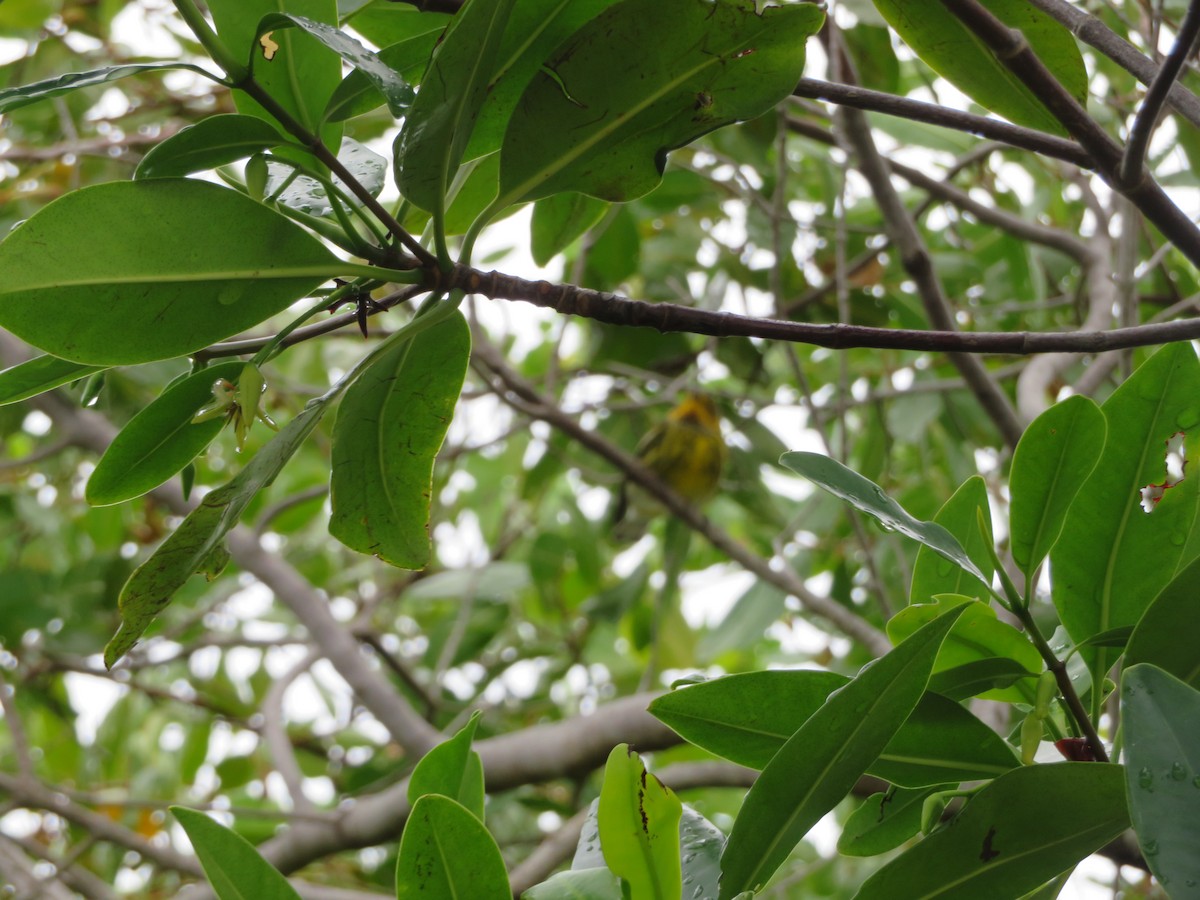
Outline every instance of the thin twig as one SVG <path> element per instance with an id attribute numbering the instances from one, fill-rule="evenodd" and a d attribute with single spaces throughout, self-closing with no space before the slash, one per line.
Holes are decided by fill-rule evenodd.
<path id="1" fill-rule="evenodd" d="M 1151 138 L 1171 89 L 1179 76 L 1200 32 L 1200 0 L 1192 0 L 1177 35 L 1173 47 L 1154 78 L 1131 127 L 1120 169 L 1120 179 L 1123 184 L 1133 186 L 1141 179 L 1144 168 L 1144 162 Z"/>

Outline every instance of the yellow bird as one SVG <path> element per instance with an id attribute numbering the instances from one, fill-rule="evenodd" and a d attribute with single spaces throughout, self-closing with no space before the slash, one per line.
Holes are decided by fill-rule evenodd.
<path id="1" fill-rule="evenodd" d="M 719 416 L 711 398 L 690 392 L 668 415 L 665 421 L 651 430 L 640 443 L 636 452 L 640 460 L 677 494 L 694 504 L 702 504 L 716 492 L 727 452 L 721 432 Z M 647 494 L 628 482 L 624 482 L 619 492 L 613 514 L 613 538 L 620 543 L 628 543 L 638 539 L 644 532 L 649 519 L 662 512 L 662 507 Z"/>

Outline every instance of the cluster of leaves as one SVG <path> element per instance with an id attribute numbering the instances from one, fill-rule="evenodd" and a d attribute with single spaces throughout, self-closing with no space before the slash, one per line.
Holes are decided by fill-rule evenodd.
<path id="1" fill-rule="evenodd" d="M 650 668 L 758 668 L 780 654 L 763 630 L 793 608 L 780 586 L 760 581 L 699 642 L 678 611 L 647 603 L 650 564 L 616 579 L 602 531 L 569 479 L 612 485 L 566 431 L 547 441 L 518 427 L 486 452 L 446 433 L 467 379 L 473 336 L 462 310 L 474 247 L 491 223 L 529 203 L 535 260 L 564 255 L 588 286 L 716 306 L 733 284 L 751 301 L 770 291 L 779 310 L 810 285 L 788 248 L 807 239 L 816 270 L 843 270 L 847 254 L 877 255 L 878 210 L 832 181 L 829 150 L 814 142 L 796 155 L 783 112 L 712 134 L 720 126 L 770 113 L 794 88 L 823 13 L 808 3 L 757 12 L 742 2 L 473 0 L 453 17 L 386 4 L 209 2 L 214 31 L 190 1 L 175 4 L 237 103 L 158 142 L 128 180 L 102 162 L 53 204 L 22 196 L 30 215 L 0 243 L 0 325 L 46 354 L 0 373 L 0 400 L 13 410 L 71 384 L 82 401 L 128 420 L 82 483 L 77 458 L 65 459 L 57 484 L 98 508 L 69 525 L 23 494 L 4 495 L 6 521 L 21 523 L 0 595 L 29 599 L 0 622 L 6 647 L 43 631 L 49 647 L 28 651 L 49 671 L 94 648 L 108 622 L 92 604 L 117 597 L 121 623 L 104 656 L 111 668 L 162 614 L 173 640 L 202 647 L 216 581 L 230 559 L 225 541 L 244 517 L 288 540 L 304 578 L 335 596 L 392 596 L 371 626 L 398 636 L 425 683 L 393 659 L 401 693 L 447 729 L 518 661 L 539 661 L 538 701 L 506 725 L 517 730 L 536 712 L 563 716 L 548 687 L 589 666 L 624 693 Z M 731 338 L 704 352 L 689 338 L 588 324 L 570 370 L 670 380 L 702 356 L 738 437 L 728 488 L 712 515 L 764 555 L 802 519 L 806 538 L 777 557 L 800 574 L 831 573 L 834 599 L 896 645 L 867 669 L 859 646 L 832 671 L 754 671 L 690 684 L 652 701 L 651 712 L 687 742 L 677 759 L 720 757 L 761 772 L 743 803 L 708 796 L 712 821 L 661 784 L 623 744 L 613 750 L 571 868 L 528 890 L 527 897 L 734 897 L 763 887 L 817 822 L 869 774 L 890 783 L 849 815 L 838 848 L 852 859 L 906 849 L 863 881 L 861 869 L 827 892 L 862 897 L 911 895 L 1054 896 L 1070 868 L 1133 824 L 1148 867 L 1179 897 L 1194 891 L 1200 668 L 1182 636 L 1194 618 L 1197 482 L 1164 468 L 1164 451 L 1194 457 L 1200 364 L 1185 344 L 1160 351 L 1100 406 L 1077 396 L 1033 421 L 1011 460 L 1007 527 L 997 547 L 988 488 L 970 452 L 995 440 L 986 416 L 959 396 L 914 395 L 840 419 L 843 434 L 863 429 L 849 457 L 861 476 L 822 455 L 783 453 L 781 464 L 922 546 L 915 556 L 890 536 L 871 550 L 880 571 L 912 571 L 910 583 L 876 583 L 878 607 L 860 603 L 867 577 L 835 502 L 772 495 L 757 476 L 785 447 L 754 415 L 796 382 L 836 383 L 838 364 Z M 394 866 L 397 896 L 508 896 L 505 853 L 484 822 L 484 784 L 474 719 L 410 771 L 407 821 Z M 939 3 L 879 1 L 845 39 L 871 85 L 904 94 L 929 73 L 878 49 L 898 34 L 928 66 L 989 109 L 1027 127 L 1062 134 L 1060 120 Z M 194 782 L 210 753 L 213 720 L 148 717 L 142 694 L 126 695 L 105 724 L 113 743 L 136 722 L 143 737 L 110 758 L 82 759 L 62 737 L 69 707 L 61 680 L 43 696 L 23 691 L 20 711 L 48 766 L 102 783 L 170 778 L 145 790 L 165 794 Z M 1051 296 L 1070 292 L 1075 273 L 1062 253 L 967 218 L 925 233 L 949 294 L 1029 299 L 1034 315 L 977 302 L 969 315 L 1000 328 L 1053 320 Z M 110 65 L 82 74 L 24 79 L 0 90 L 0 106 L 27 135 L 47 134 L 44 99 L 81 115 L 89 92 L 156 70 L 207 71 L 178 61 Z M 253 849 L 202 814 L 176 811 L 218 893 L 290 896 L 291 887 Z M 852 300 L 859 323 L 921 327 L 925 317 L 896 260 L 886 260 L 833 303 L 819 294 L 806 308 L 816 321 L 837 320 Z M 249 729 L 271 686 L 265 665 L 240 686 L 224 656 L 215 674 L 165 666 L 137 685 L 150 693 L 187 676 L 210 710 Z M 1083 58 L 1069 32 L 1025 3 L 993 3 L 1078 102 L 1088 95 Z M 447 531 L 474 522 L 495 558 L 477 570 L 381 575 L 320 537 L 407 570 L 430 565 L 429 524 Z M 349 302 L 360 325 L 383 310 L 404 322 L 363 355 L 316 349 L 307 320 Z M 515 369 L 484 362 L 476 383 L 537 407 L 531 380 L 553 386 L 564 362 L 550 336 Z M 214 768 L 224 796 L 252 805 L 266 761 L 258 752 L 226 755 Z M 293 733 L 310 772 L 378 742 L 350 728 L 324 741 Z M 857 377 L 879 387 L 930 358 L 862 350 L 844 356 Z M 1013 157 L 1040 184 L 1031 213 L 1059 223 L 1081 215 L 1039 161 Z M 372 751 L 369 764 L 336 769 L 337 794 L 375 789 L 395 767 Z M 974 142 L 902 120 L 888 126 L 905 144 L 966 153 Z M 161 486 L 181 472 L 184 491 L 214 485 L 180 523 L 163 523 Z M 793 200 L 841 211 L 838 227 L 804 236 L 786 214 Z M 594 432 L 630 447 L 650 416 L 642 410 L 599 419 Z M 1111 764 L 1097 728 L 1120 662 L 1120 732 Z M 264 377 L 302 387 L 268 392 L 266 403 L 292 403 L 277 436 L 260 437 Z M 489 813 L 528 823 L 528 806 L 568 813 L 572 804 L 530 793 Z M 990 730 L 965 705 L 976 697 L 1007 703 L 1009 738 Z M 366 145 L 400 118 L 389 173 L 401 199 L 382 204 L 390 163 Z M 715 241 L 698 223 L 731 223 L 730 199 L 741 202 L 743 240 Z M 185 752 L 180 768 L 147 765 L 171 725 Z M 1151 271 L 1146 292 L 1190 291 L 1195 274 Z M 237 458 L 213 443 L 228 422 L 247 461 L 225 482 Z M 444 676 L 473 664 L 483 672 L 465 691 L 450 690 Z M 297 508 L 268 508 L 264 490 L 279 480 Z M 1053 606 L 1036 602 L 1040 568 L 1049 556 Z M 1042 743 L 1055 741 L 1074 762 L 1034 762 Z M 121 536 L 158 547 L 135 568 Z M 618 380 L 601 411 L 615 411 L 634 389 Z M 1015 586 L 1000 561 L 1004 539 L 1025 584 Z M 8 453 L 33 452 L 13 417 Z M 721 560 L 707 546 L 689 556 L 693 570 Z M 997 206 L 1019 209 L 1014 193 L 993 184 Z M 238 819 L 238 829 L 256 841 L 272 830 Z M 894 501 L 873 482 L 885 474 L 900 488 Z M 713 262 L 691 282 L 701 248 Z M 261 326 L 269 336 L 220 343 Z M 62 66 L 39 52 L 26 65 Z M 318 507 L 329 483 L 329 521 Z M 162 819 L 137 824 L 150 837 Z"/>

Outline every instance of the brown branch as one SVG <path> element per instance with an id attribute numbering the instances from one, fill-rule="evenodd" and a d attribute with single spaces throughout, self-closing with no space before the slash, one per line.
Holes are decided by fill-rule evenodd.
<path id="1" fill-rule="evenodd" d="M 1093 158 L 1096 171 L 1112 188 L 1125 196 L 1196 266 L 1200 268 L 1200 231 L 1192 220 L 1181 211 L 1157 183 L 1145 171 L 1135 183 L 1126 183 L 1121 177 L 1123 150 L 1060 83 L 1033 51 L 1021 32 L 1008 27 L 977 0 L 940 0 L 942 4 L 988 47 L 999 61 L 1021 80 Z"/>
<path id="2" fill-rule="evenodd" d="M 1078 143 L 1032 129 L 930 103 L 897 96 L 852 85 L 802 78 L 793 92 L 793 96 L 825 100 L 842 106 L 894 116 L 970 133 L 995 140 L 1008 145 L 1066 161 L 1086 169 L 1093 165 L 1090 156 Z"/>

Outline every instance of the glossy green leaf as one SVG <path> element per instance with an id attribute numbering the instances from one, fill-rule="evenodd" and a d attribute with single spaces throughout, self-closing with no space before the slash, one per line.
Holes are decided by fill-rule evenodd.
<path id="1" fill-rule="evenodd" d="M 508 900 L 512 896 L 505 867 L 496 843 L 480 820 L 456 801 L 440 795 L 428 795 L 419 799 L 414 805 L 401 837 L 396 872 L 396 895 L 399 900 L 418 898 L 422 900 Z"/>
<path id="2" fill-rule="evenodd" d="M 650 702 L 649 711 L 691 743 L 737 763 L 758 769 L 764 768 L 786 742 L 848 679 L 840 674 L 811 670 L 773 670 L 728 676 L 677 689 Z M 1008 770 L 1017 763 L 1012 751 L 999 736 L 963 707 L 935 694 L 925 694 L 898 733 L 869 765 L 868 772 L 895 783 L 918 785 L 989 778 Z"/>
<path id="3" fill-rule="evenodd" d="M 1200 692 L 1154 665 L 1142 664 L 1124 669 L 1121 685 L 1121 709 L 1126 758 L 1125 772 L 1131 817 L 1144 858 L 1163 888 L 1173 897 L 1196 896 L 1200 878 L 1200 802 Z"/>
<path id="4" fill-rule="evenodd" d="M 1174 434 L 1185 432 L 1188 457 L 1195 458 L 1200 442 L 1200 365 L 1190 344 L 1182 343 L 1165 346 L 1139 367 L 1102 405 L 1111 439 L 1106 442 L 1102 456 L 1069 509 L 1062 534 L 1049 555 L 1053 574 L 1052 597 L 1066 630 L 1076 642 L 1120 626 L 1136 624 L 1152 600 L 1188 561 L 1184 553 L 1196 517 L 1200 480 L 1188 471 L 1180 484 L 1165 490 L 1150 514 L 1142 511 L 1141 488 L 1163 483 L 1167 476 L 1165 452 Z M 1091 662 L 1094 681 L 1109 668 L 1117 652 L 1109 648 L 1091 648 L 1082 652 Z"/>
<path id="5" fill-rule="evenodd" d="M 682 895 L 682 880 L 679 831 L 682 806 L 677 796 L 655 776 L 647 773 L 642 759 L 625 744 L 618 744 L 609 754 L 599 799 L 598 822 L 601 847 L 609 869 L 629 884 L 632 896 L 649 900 L 674 900 Z"/>
<path id="6" fill-rule="evenodd" d="M 281 204 L 312 216 L 329 216 L 333 209 L 327 189 L 321 181 L 306 174 L 297 174 L 294 165 L 273 159 L 267 165 L 266 195 Z M 337 155 L 339 160 L 359 184 L 376 197 L 386 184 L 387 160 L 368 147 L 350 138 L 343 138 Z M 336 176 L 331 179 L 334 185 L 342 189 L 343 199 L 360 206 L 362 202 L 349 191 L 341 178 Z"/>
<path id="7" fill-rule="evenodd" d="M 873 794 L 860 804 L 846 820 L 837 844 L 838 853 L 848 856 L 866 857 L 882 854 L 899 846 L 917 834 L 921 827 L 924 800 L 936 792 L 955 788 L 957 784 L 941 784 L 912 789 L 891 787 L 888 791 Z"/>
<path id="8" fill-rule="evenodd" d="M 538 266 L 545 266 L 556 255 L 600 221 L 609 206 L 606 202 L 575 192 L 557 194 L 538 200 L 534 205 L 531 223 L 531 253 Z"/>
<path id="9" fill-rule="evenodd" d="M 220 416 L 195 424 L 191 421 L 199 409 L 212 399 L 214 382 L 221 378 L 235 383 L 246 365 L 239 361 L 218 364 L 194 373 L 171 387 L 140 412 L 119 432 L 96 465 L 88 481 L 84 497 L 93 506 L 110 505 L 140 496 L 175 475 L 209 444 L 227 423 L 225 417 Z"/>
<path id="10" fill-rule="evenodd" d="M 110 668 L 129 651 L 153 620 L 190 576 L 201 569 L 258 492 L 270 484 L 315 428 L 326 408 L 324 403 L 313 401 L 265 445 L 229 483 L 205 495 L 201 502 L 151 556 L 135 570 L 122 589 L 118 603 L 122 621 L 119 630 L 105 648 L 105 665 Z"/>
<path id="11" fill-rule="evenodd" d="M 985 584 L 991 582 L 979 569 L 955 537 L 944 527 L 933 522 L 921 521 L 914 518 L 873 482 L 824 455 L 799 451 L 783 453 L 780 463 L 879 521 L 886 529 L 897 531 L 919 542 Z"/>
<path id="12" fill-rule="evenodd" d="M 874 0 L 876 7 L 889 24 L 926 64 L 984 107 L 1018 124 L 1064 135 L 1067 131 L 1024 84 L 942 3 L 923 0 Z M 1036 54 L 1063 86 L 1081 103 L 1086 104 L 1088 79 L 1081 54 L 1070 31 L 1023 0 L 982 0 L 983 5 L 1009 26 L 1020 30 Z"/>
<path id="13" fill-rule="evenodd" d="M 341 60 L 336 53 L 294 28 L 283 28 L 260 41 L 258 27 L 263 16 L 280 11 L 280 0 L 213 0 L 207 3 L 219 36 L 237 57 L 248 60 L 255 79 L 309 134 L 320 134 L 328 146 L 336 146 L 341 136 L 340 126 L 322 125 L 322 115 L 327 102 L 341 80 Z M 337 21 L 336 0 L 287 0 L 286 12 L 334 27 Z M 274 123 L 275 119 L 261 106 L 241 91 L 234 91 L 234 98 L 238 111 Z"/>
<path id="14" fill-rule="evenodd" d="M 184 829 L 219 900 L 299 900 L 299 895 L 282 874 L 267 862 L 247 840 L 203 813 L 173 805 L 170 810 Z"/>
<path id="15" fill-rule="evenodd" d="M 1144 613 L 1129 639 L 1125 651 L 1125 666 L 1130 667 L 1140 663 L 1151 663 L 1194 688 L 1200 689 L 1200 648 L 1194 640 L 1181 640 L 1181 635 L 1192 634 L 1200 618 L 1200 593 L 1196 588 L 1200 574 L 1200 560 L 1196 560 L 1181 571 L 1154 600 Z"/>
<path id="16" fill-rule="evenodd" d="M 332 95 L 324 115 L 328 121 L 340 121 L 369 112 L 385 102 L 383 96 L 370 78 L 356 69 L 346 76 Z M 378 58 L 404 80 L 410 82 L 421 79 L 441 30 L 434 30 L 387 46 L 379 51 Z"/>
<path id="17" fill-rule="evenodd" d="M 277 128 L 257 117 L 229 114 L 209 117 L 194 125 L 185 128 L 153 147 L 140 162 L 135 173 L 137 179 L 183 176 L 196 172 L 217 168 L 279 145 L 284 142 Z"/>
<path id="18" fill-rule="evenodd" d="M 910 602 L 921 603 L 938 594 L 948 593 L 968 595 L 983 598 L 987 597 L 994 567 L 988 545 L 991 539 L 990 528 L 990 508 L 985 480 L 977 475 L 966 480 L 942 507 L 933 520 L 957 538 L 967 555 L 987 578 L 985 583 L 947 561 L 925 544 L 919 548 L 913 570 Z M 988 535 L 981 534 L 978 515 L 981 510 L 989 529 Z"/>
<path id="19" fill-rule="evenodd" d="M 347 391 L 341 403 L 333 436 L 330 533 L 352 549 L 375 555 L 389 563 L 406 568 L 422 568 L 430 555 L 428 528 L 432 466 L 448 429 L 463 382 L 470 349 L 470 333 L 461 312 L 417 338 L 396 346 L 368 368 Z"/>
<path id="20" fill-rule="evenodd" d="M 522 893 L 522 900 L 624 900 L 619 880 L 607 867 L 596 867 L 559 872 L 546 881 Z"/>
<path id="21" fill-rule="evenodd" d="M 155 179 L 146 181 L 104 183 L 68 193 L 40 210 L 0 243 L 0 326 L 55 356 L 91 365 L 123 365 L 183 355 L 249 328 L 281 310 L 345 267 L 318 240 L 279 214 L 237 192 L 211 184 L 184 179 Z M 45 247 L 61 248 L 62 253 L 47 253 Z"/>
<path id="22" fill-rule="evenodd" d="M 804 68 L 806 39 L 818 31 L 825 18 L 819 7 L 803 4 L 765 8 L 760 16 L 753 5 L 730 0 L 663 0 L 650 4 L 637 0 L 624 0 L 599 14 L 558 48 L 530 82 L 511 115 L 501 151 L 500 207 L 565 191 L 577 191 L 612 201 L 628 201 L 649 192 L 660 182 L 667 152 L 722 126 L 763 114 L 792 91 Z"/>
<path id="23" fill-rule="evenodd" d="M 455 173 L 459 166 L 476 120 L 487 97 L 488 84 L 495 69 L 505 25 L 515 0 L 470 1 L 454 18 L 434 53 L 428 71 L 395 145 L 397 180 L 402 195 L 417 206 L 431 212 L 441 209 Z"/>
<path id="24" fill-rule="evenodd" d="M 1000 777 L 975 795 L 949 825 L 945 825 L 878 871 L 862 885 L 854 900 L 1008 900 L 1034 889 L 1097 850 L 1129 826 L 1122 766 L 1098 763 L 1061 763 L 1020 767 Z"/>
<path id="25" fill-rule="evenodd" d="M 522 0 L 513 6 L 497 58 L 495 69 L 488 86 L 488 100 L 480 112 L 465 154 L 469 160 L 499 150 L 507 125 L 522 94 L 536 73 L 556 49 L 590 20 L 612 4 L 616 0 Z"/>
<path id="26" fill-rule="evenodd" d="M 929 690 L 958 701 L 981 695 L 990 691 L 1001 691 L 1025 679 L 1033 677 L 1033 673 L 1023 665 L 1009 658 L 989 657 L 953 666 L 932 675 L 929 684 Z M 1023 691 L 1021 697 L 1026 697 Z"/>
<path id="27" fill-rule="evenodd" d="M 1070 506 L 1084 482 L 1093 470 L 1105 444 L 1107 427 L 1103 413 L 1090 398 L 1075 395 L 1049 408 L 1030 424 L 1021 438 L 1014 455 L 1010 477 L 1011 506 L 1010 511 L 1011 548 L 1014 560 L 1025 574 L 1031 577 L 1058 539 Z"/>
<path id="28" fill-rule="evenodd" d="M 765 884 L 807 831 L 845 796 L 908 718 L 924 691 L 940 644 L 962 611 L 952 610 L 870 665 L 831 697 L 793 734 L 765 768 L 746 797 L 723 853 L 720 900 L 729 900 L 741 892 Z"/>
<path id="29" fill-rule="evenodd" d="M 49 355 L 42 355 L 0 371 L 0 405 L 6 405 L 30 398 L 98 372 L 105 371 L 104 367 L 80 364 Z"/>
<path id="30" fill-rule="evenodd" d="M 482 821 L 484 812 L 484 791 L 482 767 L 479 756 L 470 747 L 481 714 L 477 711 L 471 717 L 467 724 L 452 737 L 433 748 L 420 760 L 410 776 L 408 795 L 409 801 L 414 804 L 422 795 L 439 794 L 455 799 Z"/>
<path id="31" fill-rule="evenodd" d="M 177 70 L 187 70 L 210 79 L 212 74 L 197 66 L 178 63 L 141 63 L 113 66 L 81 73 L 70 73 L 33 83 L 0 89 L 0 113 L 7 113 L 18 108 L 46 99 L 62 95 L 81 88 L 104 84 L 142 73 Z"/>
<path id="32" fill-rule="evenodd" d="M 377 55 L 363 46 L 360 42 L 331 25 L 302 16 L 288 13 L 270 13 L 261 19 L 257 27 L 258 36 L 268 32 L 276 42 L 285 29 L 294 26 L 302 30 L 338 55 L 369 80 L 386 101 L 393 117 L 403 116 L 413 102 L 415 92 L 411 85 Z"/>

